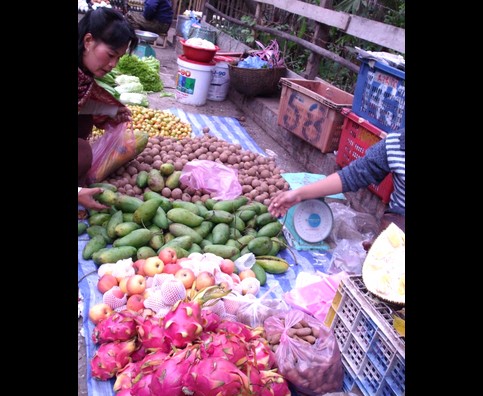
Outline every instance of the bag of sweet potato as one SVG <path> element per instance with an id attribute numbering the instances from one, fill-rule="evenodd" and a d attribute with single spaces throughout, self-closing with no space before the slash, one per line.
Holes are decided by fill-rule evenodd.
<path id="1" fill-rule="evenodd" d="M 334 333 L 320 321 L 300 310 L 293 309 L 284 314 L 267 318 L 264 323 L 267 340 L 275 354 L 279 371 L 293 386 L 297 391 L 310 396 L 322 395 L 326 393 L 342 391 L 344 375 L 340 351 Z"/>

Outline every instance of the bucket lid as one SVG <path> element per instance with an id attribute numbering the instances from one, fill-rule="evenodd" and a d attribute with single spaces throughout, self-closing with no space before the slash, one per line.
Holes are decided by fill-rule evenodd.
<path id="1" fill-rule="evenodd" d="M 219 55 L 215 55 L 213 59 L 216 62 L 225 62 L 230 63 L 235 62 L 235 58 L 228 56 Z"/>
<path id="2" fill-rule="evenodd" d="M 200 62 L 189 59 L 183 54 L 178 56 L 178 59 L 182 60 L 182 61 L 194 64 L 206 66 L 216 66 L 216 62 L 213 60 L 209 62 Z"/>

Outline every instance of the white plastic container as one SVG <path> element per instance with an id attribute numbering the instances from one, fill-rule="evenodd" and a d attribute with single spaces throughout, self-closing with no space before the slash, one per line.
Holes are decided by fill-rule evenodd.
<path id="1" fill-rule="evenodd" d="M 226 56 L 218 56 L 216 54 L 213 60 L 217 63 L 213 71 L 213 77 L 209 88 L 208 93 L 207 99 L 213 101 L 222 101 L 226 99 L 228 93 L 229 87 L 229 63 L 234 62 L 234 58 Z"/>
<path id="2" fill-rule="evenodd" d="M 177 101 L 181 103 L 197 106 L 203 105 L 206 103 L 209 87 L 213 76 L 212 72 L 216 65 L 215 61 L 208 63 L 204 63 L 188 60 L 184 55 L 180 55 L 177 60 L 178 68 L 176 79 L 176 87 L 175 96 Z"/>

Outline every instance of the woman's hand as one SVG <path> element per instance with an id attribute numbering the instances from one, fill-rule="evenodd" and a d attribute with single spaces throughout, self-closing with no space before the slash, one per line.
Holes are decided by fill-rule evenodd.
<path id="1" fill-rule="evenodd" d="M 109 209 L 109 206 L 102 204 L 95 199 L 94 196 L 103 192 L 103 188 L 82 188 L 78 193 L 78 203 L 84 207 L 88 209 L 98 210 Z"/>
<path id="2" fill-rule="evenodd" d="M 119 124 L 123 122 L 127 122 L 132 120 L 132 114 L 130 109 L 126 106 L 121 106 L 123 107 L 119 107 L 117 113 L 113 118 L 115 122 L 115 123 Z"/>
<path id="3" fill-rule="evenodd" d="M 297 203 L 301 201 L 297 190 L 289 190 L 280 193 L 276 195 L 269 205 L 268 209 L 272 216 L 276 217 L 280 217 L 286 214 L 287 210 L 291 207 Z"/>

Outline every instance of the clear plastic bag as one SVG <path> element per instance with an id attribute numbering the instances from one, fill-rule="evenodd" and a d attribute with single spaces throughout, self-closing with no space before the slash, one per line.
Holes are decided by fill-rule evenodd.
<path id="1" fill-rule="evenodd" d="M 92 152 L 93 156 L 92 165 L 87 175 L 88 183 L 94 183 L 102 181 L 106 178 L 113 172 L 123 165 L 136 157 L 136 141 L 134 133 L 132 129 L 128 128 L 128 122 L 115 125 L 107 124 L 104 134 L 92 144 Z"/>
<path id="2" fill-rule="evenodd" d="M 237 312 L 237 319 L 248 326 L 255 327 L 263 326 L 265 320 L 271 316 L 281 315 L 289 311 L 291 309 L 284 300 L 268 298 L 273 288 L 271 288 L 260 297 L 258 298 L 241 303 Z"/>
<path id="3" fill-rule="evenodd" d="M 198 190 L 202 190 L 212 194 L 212 198 L 219 200 L 225 200 L 237 198 L 242 192 L 242 187 L 238 180 L 238 171 L 234 168 L 229 168 L 224 165 L 217 162 L 205 160 L 194 160 L 185 164 L 179 181 L 187 186 Z"/>
<path id="4" fill-rule="evenodd" d="M 337 392 L 342 391 L 344 373 L 342 363 L 340 350 L 334 333 L 321 322 L 300 310 L 292 309 L 285 316 L 270 317 L 265 320 L 264 326 L 268 340 L 279 338 L 280 342 L 275 352 L 279 372 L 292 384 L 297 391 L 310 396 L 323 395 L 329 392 Z M 318 332 L 318 336 L 313 344 L 290 335 L 294 332 L 292 327 L 301 321 L 305 322 L 308 326 Z"/>
<path id="5" fill-rule="evenodd" d="M 336 245 L 332 252 L 332 262 L 327 272 L 330 274 L 345 271 L 350 274 L 354 274 L 358 275 L 362 273 L 362 266 L 367 253 L 363 247 L 362 242 L 368 240 L 372 240 L 378 232 L 379 226 L 374 216 L 366 213 L 358 212 L 347 206 L 341 203 L 333 202 L 328 204 L 332 211 L 334 219 L 334 226 L 327 240 L 332 245 Z"/>

